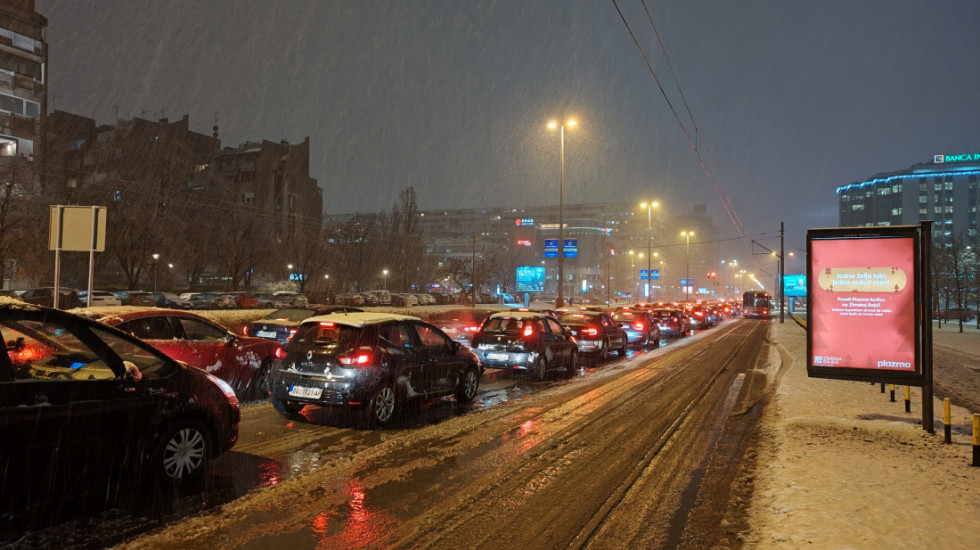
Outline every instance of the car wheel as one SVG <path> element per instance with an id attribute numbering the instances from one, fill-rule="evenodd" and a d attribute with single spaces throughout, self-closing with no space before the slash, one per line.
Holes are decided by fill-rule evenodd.
<path id="1" fill-rule="evenodd" d="M 262 400 L 267 399 L 270 393 L 269 388 L 269 376 L 270 368 L 269 361 L 265 361 L 256 371 L 251 381 L 249 396 L 253 400 Z"/>
<path id="2" fill-rule="evenodd" d="M 658 335 L 658 338 L 652 339 L 652 345 L 653 349 L 658 349 L 660 346 L 660 340 Z"/>
<path id="3" fill-rule="evenodd" d="M 388 424 L 394 418 L 396 407 L 396 397 L 395 390 L 392 384 L 387 382 L 381 384 L 373 393 L 368 402 L 365 412 L 367 422 L 369 426 L 383 426 Z"/>
<path id="4" fill-rule="evenodd" d="M 539 356 L 538 360 L 535 362 L 534 367 L 532 373 L 534 379 L 538 381 L 542 381 L 546 380 L 547 374 L 547 367 L 548 369 L 546 358 L 543 356 Z"/>
<path id="5" fill-rule="evenodd" d="M 154 467 L 162 479 L 174 484 L 186 484 L 200 476 L 205 468 L 210 450 L 210 444 L 207 429 L 201 421 L 194 419 L 186 419 L 170 428 L 165 435 L 154 458 Z"/>
<path id="6" fill-rule="evenodd" d="M 576 351 L 572 351 L 569 357 L 569 360 L 563 372 L 564 377 L 567 379 L 573 378 L 577 369 L 577 363 L 578 355 Z"/>
<path id="7" fill-rule="evenodd" d="M 305 405 L 302 403 L 292 401 L 278 400 L 274 400 L 273 405 L 274 409 L 285 416 L 292 418 L 303 409 Z"/>
<path id="8" fill-rule="evenodd" d="M 609 345 L 606 339 L 602 339 L 600 346 L 596 353 L 597 357 L 601 359 L 605 359 L 608 354 Z"/>
<path id="9" fill-rule="evenodd" d="M 469 403 L 475 398 L 479 386 L 480 376 L 479 370 L 475 367 L 471 367 L 466 369 L 459 381 L 456 389 L 455 396 L 458 403 Z"/>
<path id="10" fill-rule="evenodd" d="M 624 338 L 621 345 L 617 350 L 617 354 L 619 357 L 623 357 L 626 355 L 627 351 L 628 340 Z"/>

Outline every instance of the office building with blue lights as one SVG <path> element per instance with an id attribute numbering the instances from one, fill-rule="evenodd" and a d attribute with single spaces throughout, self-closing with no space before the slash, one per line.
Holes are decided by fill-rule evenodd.
<path id="1" fill-rule="evenodd" d="M 964 154 L 936 154 L 932 162 L 917 164 L 905 170 L 874 175 L 866 181 L 854 183 L 837 188 L 839 199 L 840 227 L 868 226 L 912 225 L 924 220 L 933 220 L 933 237 L 938 242 L 954 237 L 976 237 L 980 225 L 980 153 Z"/>

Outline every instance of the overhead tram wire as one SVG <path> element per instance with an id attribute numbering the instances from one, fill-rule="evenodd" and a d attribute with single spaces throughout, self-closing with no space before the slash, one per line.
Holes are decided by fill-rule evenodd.
<path id="1" fill-rule="evenodd" d="M 698 128 L 682 90 L 671 65 L 667 54 L 654 24 L 645 0 L 641 0 L 648 17 L 649 22 L 655 33 L 662 52 L 673 76 L 675 84 L 686 108 L 696 137 L 692 139 L 691 133 L 679 116 L 673 104 L 667 95 L 660 80 L 616 0 L 611 0 L 650 74 L 653 78 L 663 97 L 703 170 L 708 181 L 713 188 L 735 229 L 741 237 L 748 251 L 752 250 L 745 233 L 744 226 L 724 188 L 718 181 L 713 163 L 709 154 L 707 163 L 701 153 L 701 149 L 706 149 L 702 134 Z M 703 147 L 697 146 L 699 141 Z"/>

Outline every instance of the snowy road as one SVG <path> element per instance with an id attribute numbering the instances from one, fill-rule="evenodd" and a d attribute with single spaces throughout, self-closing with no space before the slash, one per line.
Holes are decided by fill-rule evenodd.
<path id="1" fill-rule="evenodd" d="M 22 540 L 32 547 L 113 544 L 123 548 L 243 548 L 426 547 L 452 545 L 476 548 L 639 547 L 709 546 L 717 537 L 732 480 L 760 412 L 765 385 L 768 322 L 738 321 L 609 363 L 588 362 L 576 378 L 539 384 L 505 373 L 485 373 L 476 403 L 463 411 L 449 398 L 420 408 L 388 430 L 362 430 L 340 411 L 307 407 L 295 420 L 282 417 L 267 402 L 245 406 L 237 447 L 214 462 L 201 485 L 176 499 L 153 495 L 134 512 L 101 514 L 83 523 L 51 529 Z"/>

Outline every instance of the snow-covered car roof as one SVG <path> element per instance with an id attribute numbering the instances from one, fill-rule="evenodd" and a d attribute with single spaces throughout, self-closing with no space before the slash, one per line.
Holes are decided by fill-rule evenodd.
<path id="1" fill-rule="evenodd" d="M 312 317 L 305 320 L 304 324 L 323 322 L 329 322 L 362 328 L 366 325 L 379 323 L 390 321 L 421 320 L 419 317 L 381 312 L 358 312 L 342 313 L 338 312 Z"/>

